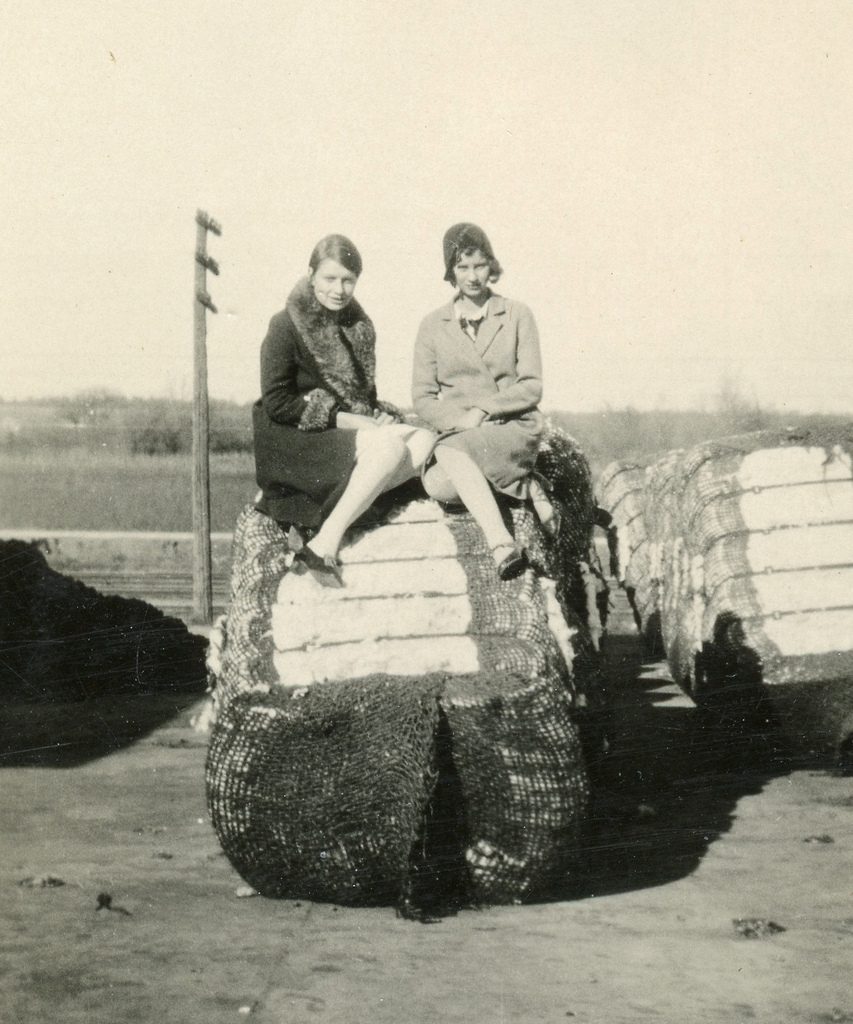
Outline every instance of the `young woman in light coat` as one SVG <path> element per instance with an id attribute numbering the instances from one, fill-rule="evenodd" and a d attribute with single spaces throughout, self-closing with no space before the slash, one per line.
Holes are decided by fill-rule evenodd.
<path id="1" fill-rule="evenodd" d="M 556 532 L 556 514 L 533 471 L 543 428 L 543 418 L 538 408 L 542 393 L 542 373 L 537 330 L 531 311 L 521 303 L 496 294 L 489 287 L 502 273 L 485 232 L 474 224 L 464 223 L 450 227 L 444 238 L 445 279 L 457 289 L 454 299 L 424 318 L 416 340 L 413 374 L 413 397 L 415 412 L 441 435 L 434 449 L 435 462 L 423 476 L 429 494 L 443 501 L 461 500 L 482 528 L 502 580 L 520 575 L 528 566 L 526 552 L 516 544 L 501 515 L 492 489 L 519 500 L 531 499 L 546 532 Z"/>

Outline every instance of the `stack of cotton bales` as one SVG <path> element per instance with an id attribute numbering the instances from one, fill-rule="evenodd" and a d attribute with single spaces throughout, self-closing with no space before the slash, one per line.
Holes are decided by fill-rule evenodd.
<path id="1" fill-rule="evenodd" d="M 799 742 L 837 749 L 849 744 L 853 729 L 853 480 L 850 432 L 767 431 L 701 444 L 650 469 L 645 516 L 652 547 L 653 575 L 660 579 L 662 631 L 671 670 L 676 681 L 699 701 L 729 686 L 758 687 L 769 696 Z"/>
<path id="2" fill-rule="evenodd" d="M 644 500 L 644 520 L 647 532 L 649 548 L 650 603 L 656 615 L 660 638 L 671 666 L 674 652 L 680 649 L 679 640 L 680 632 L 686 619 L 686 608 L 692 607 L 693 597 L 690 584 L 690 565 L 691 555 L 684 531 L 681 512 L 681 466 L 686 453 L 680 449 L 669 452 L 648 467 Z M 679 682 L 681 677 L 674 672 Z"/>
<path id="3" fill-rule="evenodd" d="M 646 467 L 628 462 L 615 461 L 606 466 L 600 476 L 598 486 L 598 499 L 602 508 L 609 514 L 616 543 L 618 581 L 625 590 L 638 628 L 652 647 L 659 630 L 659 616 L 657 604 L 657 586 L 651 577 L 650 547 L 645 518 Z"/>

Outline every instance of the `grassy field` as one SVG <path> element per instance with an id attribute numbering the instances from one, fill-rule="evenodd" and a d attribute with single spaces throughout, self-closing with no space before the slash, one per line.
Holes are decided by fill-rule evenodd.
<path id="1" fill-rule="evenodd" d="M 0 528 L 185 531 L 191 529 L 190 410 L 188 404 L 163 400 L 129 400 L 107 394 L 35 403 L 0 403 Z M 734 399 L 715 412 L 641 412 L 629 408 L 589 414 L 551 413 L 551 419 L 578 440 L 590 460 L 594 476 L 613 458 L 646 462 L 668 449 L 747 430 L 808 424 L 825 426 L 840 421 L 838 417 L 781 415 Z M 238 512 L 255 494 L 249 407 L 220 402 L 211 406 L 211 525 L 214 531 L 232 530 Z"/>
<path id="2" fill-rule="evenodd" d="M 0 403 L 0 525 L 9 528 L 190 531 L 191 527 L 191 409 L 188 403 L 166 400 L 129 400 L 103 392 L 52 401 Z M 255 494 L 250 408 L 229 403 L 211 403 L 211 521 L 213 531 L 231 531 L 238 512 Z"/>
<path id="3" fill-rule="evenodd" d="M 76 451 L 71 454 L 51 448 L 28 456 L 0 454 L 0 523 L 4 527 L 83 530 L 139 530 L 186 531 L 191 529 L 191 459 L 189 455 L 149 456 Z M 211 456 L 211 523 L 213 531 L 230 531 L 241 508 L 254 497 L 255 490 L 253 458 L 248 454 Z"/>

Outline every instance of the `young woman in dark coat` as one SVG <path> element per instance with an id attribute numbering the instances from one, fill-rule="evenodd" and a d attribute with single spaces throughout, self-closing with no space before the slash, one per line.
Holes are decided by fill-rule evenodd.
<path id="1" fill-rule="evenodd" d="M 315 534 L 295 556 L 325 586 L 343 586 L 337 554 L 345 531 L 380 495 L 418 474 L 435 438 L 430 432 L 406 425 L 397 409 L 377 399 L 375 380 L 375 329 L 353 294 L 363 265 L 355 245 L 342 235 L 329 235 L 318 243 L 309 259 L 309 274 L 295 285 L 283 310 L 272 317 L 261 351 L 261 396 L 253 408 L 254 445 L 257 479 L 262 492 L 256 508 L 282 523 L 304 527 Z"/>

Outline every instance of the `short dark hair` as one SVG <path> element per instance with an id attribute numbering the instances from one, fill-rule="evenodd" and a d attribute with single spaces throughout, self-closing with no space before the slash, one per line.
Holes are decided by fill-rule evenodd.
<path id="1" fill-rule="evenodd" d="M 321 239 L 314 247 L 309 260 L 309 267 L 313 274 L 325 259 L 332 259 L 339 263 L 358 278 L 361 274 L 363 266 L 361 255 L 352 241 L 340 234 L 330 234 Z"/>
<path id="2" fill-rule="evenodd" d="M 481 251 L 488 260 L 490 268 L 490 281 L 496 282 L 502 274 L 502 268 L 496 257 L 487 235 L 479 226 L 470 222 L 461 222 L 454 225 L 445 232 L 442 245 L 445 268 L 444 280 L 455 285 L 455 266 L 463 256 L 470 255 L 476 251 Z"/>
<path id="3" fill-rule="evenodd" d="M 504 270 L 496 257 L 488 252 L 483 250 L 478 246 L 472 246 L 464 249 L 460 249 L 456 251 L 452 262 L 448 267 L 444 279 L 453 285 L 455 282 L 455 276 L 454 272 L 455 266 L 463 257 L 472 255 L 479 250 L 486 257 L 490 270 L 489 281 L 493 283 L 498 281 Z"/>

